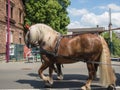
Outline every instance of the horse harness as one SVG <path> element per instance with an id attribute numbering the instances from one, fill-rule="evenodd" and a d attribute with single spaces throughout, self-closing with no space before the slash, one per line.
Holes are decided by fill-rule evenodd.
<path id="1" fill-rule="evenodd" d="M 76 35 L 63 35 L 65 36 L 59 35 L 59 36 L 56 41 L 56 43 L 55 48 L 53 52 L 51 51 L 46 50 L 41 47 L 40 48 L 40 54 L 41 54 L 53 57 L 53 59 L 55 59 L 61 57 L 67 59 L 69 59 L 77 61 L 81 61 L 86 62 L 86 60 L 77 58 L 75 57 L 69 57 L 71 56 L 67 57 L 69 56 L 59 55 L 57 54 L 59 45 L 62 38 L 65 37 L 71 37 L 76 36 L 81 34 L 76 34 L 78 35 L 74 34 Z"/>
<path id="2" fill-rule="evenodd" d="M 59 45 L 62 38 L 65 37 L 70 37 L 79 35 L 81 34 L 77 34 L 73 35 L 63 35 L 65 36 L 60 35 L 57 40 L 55 47 L 54 52 L 49 51 L 44 49 L 41 47 L 40 48 L 40 54 L 41 54 L 53 57 L 53 59 L 59 58 L 60 57 L 71 60 L 75 60 L 77 63 L 79 61 L 87 63 L 96 64 L 100 64 L 109 65 L 111 64 L 104 63 L 93 61 L 82 59 L 75 57 L 69 57 L 71 56 L 67 57 L 69 56 L 59 55 L 57 54 Z M 112 64 L 112 65 L 116 66 L 120 66 L 120 65 Z M 41 58 L 41 60 L 43 63 L 42 59 L 42 55 Z"/>

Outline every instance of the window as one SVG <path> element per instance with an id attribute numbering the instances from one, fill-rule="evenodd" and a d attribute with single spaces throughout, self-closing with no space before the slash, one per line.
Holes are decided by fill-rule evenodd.
<path id="1" fill-rule="evenodd" d="M 19 33 L 19 41 L 21 45 L 22 42 L 22 33 Z"/>
<path id="2" fill-rule="evenodd" d="M 22 23 L 22 11 L 23 10 L 19 9 L 19 22 Z"/>
<path id="3" fill-rule="evenodd" d="M 9 17 L 10 15 L 9 19 L 11 24 L 15 24 L 16 23 L 14 19 L 13 20 L 14 17 L 13 16 L 14 8 L 15 4 L 10 1 L 10 11 L 9 15 L 10 13 Z M 6 0 L 6 17 L 5 15 L 6 21 L 8 20 L 7 15 L 8 17 L 8 2 L 7 1 L 9 0 Z"/>
<path id="4" fill-rule="evenodd" d="M 10 17 L 13 18 L 13 7 L 14 6 L 10 5 L 10 9 L 11 13 L 10 11 Z"/>
<path id="5" fill-rule="evenodd" d="M 10 1 L 10 18 L 13 18 L 13 9 L 15 5 L 13 5 L 15 4 Z M 6 1 L 6 16 L 8 16 L 8 4 L 7 0 Z"/>
<path id="6" fill-rule="evenodd" d="M 22 33 L 20 31 L 19 36 L 19 38 L 22 38 Z"/>
<path id="7" fill-rule="evenodd" d="M 11 31 L 10 34 L 10 43 L 13 43 L 13 33 L 15 32 Z"/>
<path id="8" fill-rule="evenodd" d="M 11 31 L 11 28 L 9 28 L 10 30 L 9 38 L 8 39 L 8 34 L 7 27 L 6 28 L 6 42 L 8 42 L 7 38 L 8 40 L 9 39 L 9 42 L 12 43 L 13 43 L 13 33 L 15 32 Z"/>

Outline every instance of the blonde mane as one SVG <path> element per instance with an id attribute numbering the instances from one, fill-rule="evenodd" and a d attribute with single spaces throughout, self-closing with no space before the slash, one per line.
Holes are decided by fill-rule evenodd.
<path id="1" fill-rule="evenodd" d="M 52 46 L 55 40 L 60 34 L 60 33 L 52 29 L 50 26 L 43 24 L 39 23 L 41 24 L 37 24 L 33 25 L 29 28 L 30 30 L 30 35 L 32 43 L 36 43 L 36 42 L 41 40 L 47 44 L 47 45 Z"/>

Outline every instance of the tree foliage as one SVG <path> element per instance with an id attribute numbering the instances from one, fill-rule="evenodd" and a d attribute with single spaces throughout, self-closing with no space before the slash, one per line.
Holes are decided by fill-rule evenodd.
<path id="1" fill-rule="evenodd" d="M 40 23 L 44 23 L 50 26 L 57 31 L 63 33 L 65 33 L 67 29 L 66 30 L 66 26 L 70 23 L 70 19 L 69 19 L 67 10 L 66 10 L 69 5 L 70 5 L 70 1 L 68 0 L 23 0 L 25 5 L 25 9 L 26 13 L 25 22 L 24 24 L 26 24 L 26 23 L 32 25 L 30 24 Z"/>
<path id="2" fill-rule="evenodd" d="M 117 37 L 115 32 L 112 32 L 112 42 L 110 42 L 109 34 L 110 33 L 107 32 L 103 33 L 103 35 L 108 44 L 110 49 L 112 49 L 112 55 L 120 57 L 120 39 Z M 111 47 L 110 48 L 110 46 L 111 46 Z"/>

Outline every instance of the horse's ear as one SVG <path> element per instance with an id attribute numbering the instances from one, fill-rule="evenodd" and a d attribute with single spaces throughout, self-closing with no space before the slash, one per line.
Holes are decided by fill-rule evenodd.
<path id="1" fill-rule="evenodd" d="M 31 27 L 27 24 L 26 23 L 25 27 L 28 31 L 29 29 Z"/>

